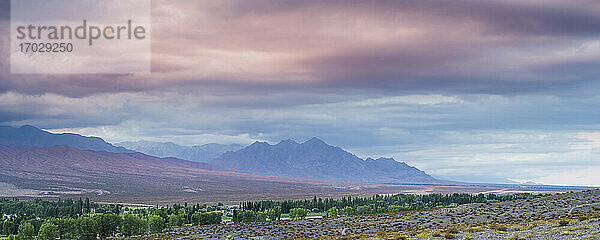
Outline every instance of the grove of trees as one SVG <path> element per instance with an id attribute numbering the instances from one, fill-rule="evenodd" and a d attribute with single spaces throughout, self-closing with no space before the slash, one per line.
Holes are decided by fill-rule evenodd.
<path id="1" fill-rule="evenodd" d="M 222 223 L 222 212 L 208 212 L 219 210 L 220 206 L 195 205 L 191 206 L 177 204 L 165 207 L 140 208 L 132 209 L 118 205 L 100 205 L 89 201 L 89 199 L 75 201 L 69 200 L 47 201 L 41 200 L 23 201 L 4 199 L 0 199 L 0 236 L 9 236 L 9 239 L 78 239 L 83 240 L 99 238 L 103 239 L 114 236 L 132 236 L 160 232 L 169 227 L 180 227 L 186 225 L 201 225 Z"/>
<path id="2" fill-rule="evenodd" d="M 310 210 L 312 212 L 327 212 L 330 208 L 343 209 L 350 207 L 355 211 L 359 211 L 359 206 L 368 206 L 368 209 L 363 207 L 361 213 L 393 212 L 407 210 L 420 210 L 424 209 L 471 203 L 497 202 L 538 197 L 540 196 L 527 193 L 518 193 L 505 195 L 487 194 L 465 194 L 454 193 L 452 194 L 427 194 L 423 195 L 411 194 L 377 195 L 370 197 L 344 197 L 339 199 L 327 198 L 324 199 L 315 197 L 311 200 L 260 201 L 254 202 L 245 202 L 241 204 L 241 209 L 259 212 L 264 212 L 277 207 L 280 209 L 282 214 L 289 214 L 291 209 L 296 208 L 302 208 Z"/>
<path id="3" fill-rule="evenodd" d="M 345 197 L 338 199 L 327 198 L 323 199 L 315 197 L 311 200 L 260 201 L 254 202 L 245 202 L 241 204 L 241 209 L 237 216 L 237 222 L 265 221 L 266 217 L 261 216 L 273 214 L 277 217 L 269 217 L 270 220 L 276 220 L 280 219 L 281 214 L 288 214 L 289 218 L 296 219 L 305 218 L 309 212 L 320 213 L 325 216 L 333 216 L 395 212 L 457 206 L 461 204 L 476 203 L 497 202 L 538 197 L 542 195 L 535 195 L 527 193 L 518 193 L 505 195 L 485 194 L 464 194 L 454 193 L 452 194 L 427 194 L 423 195 L 409 194 L 381 195 L 377 195 L 370 197 Z"/>

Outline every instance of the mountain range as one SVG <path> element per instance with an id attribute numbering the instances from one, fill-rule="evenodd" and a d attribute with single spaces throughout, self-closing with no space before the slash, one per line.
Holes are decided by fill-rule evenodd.
<path id="1" fill-rule="evenodd" d="M 280 176 L 316 179 L 359 182 L 390 183 L 439 183 L 442 182 L 428 175 L 424 172 L 403 162 L 398 162 L 391 158 L 380 158 L 376 159 L 368 158 L 364 160 L 338 147 L 331 146 L 316 137 L 302 143 L 298 143 L 292 140 L 285 140 L 273 145 L 263 142 L 256 142 L 245 148 L 234 152 L 227 152 L 209 163 L 222 169 L 236 172 Z"/>
<path id="2" fill-rule="evenodd" d="M 181 199 L 197 202 L 239 201 L 251 199 L 260 199 L 264 196 L 276 196 L 280 195 L 309 197 L 315 194 L 329 194 L 333 193 L 344 194 L 371 189 L 375 191 L 398 191 L 407 187 L 366 184 L 354 184 L 316 180 L 289 178 L 236 173 L 218 170 L 209 164 L 171 158 L 159 158 L 140 153 L 116 153 L 101 151 L 82 150 L 67 146 L 34 147 L 28 146 L 13 147 L 0 145 L 0 196 L 16 196 L 45 197 L 55 196 L 74 197 L 85 195 L 106 201 L 116 202 L 125 199 L 135 202 L 183 202 Z"/>
<path id="3" fill-rule="evenodd" d="M 106 142 L 102 139 L 97 137 L 90 137 L 82 136 L 78 134 L 68 133 L 54 134 L 40 129 L 33 126 L 26 125 L 18 128 L 6 126 L 0 126 L 0 145 L 9 146 L 28 146 L 41 147 L 65 145 L 84 150 L 88 150 L 114 152 L 120 153 L 125 152 L 134 152 L 122 147 L 118 147 Z"/>
<path id="4" fill-rule="evenodd" d="M 349 193 L 371 189 L 380 193 L 384 187 L 393 192 L 408 186 L 380 185 L 407 183 L 430 184 L 443 183 L 420 170 L 390 158 L 362 159 L 338 147 L 331 146 L 316 137 L 300 144 L 288 139 L 274 145 L 263 142 L 256 142 L 244 148 L 237 145 L 210 144 L 192 147 L 179 146 L 173 143 L 140 142 L 128 142 L 115 146 L 97 137 L 89 137 L 69 133 L 55 134 L 30 126 L 0 128 L 0 196 L 17 196 L 26 190 L 28 195 L 57 196 L 86 195 L 103 196 L 109 199 L 123 196 L 156 199 L 157 196 L 172 197 L 200 198 L 204 200 L 215 198 L 239 199 L 250 198 L 261 199 L 262 194 L 278 194 L 310 196 L 317 193 Z"/>
<path id="5" fill-rule="evenodd" d="M 223 144 L 212 143 L 198 146 L 190 146 L 192 147 L 183 146 L 170 142 L 137 141 L 135 142 L 128 141 L 126 142 L 121 142 L 114 145 L 123 147 L 127 149 L 159 157 L 175 157 L 181 159 L 200 162 L 207 162 L 217 157 L 226 152 L 239 150 L 244 146 L 236 144 L 223 145 Z"/>

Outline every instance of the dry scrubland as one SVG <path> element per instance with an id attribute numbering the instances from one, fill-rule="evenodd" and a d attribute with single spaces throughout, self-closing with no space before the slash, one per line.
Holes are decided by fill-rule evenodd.
<path id="1" fill-rule="evenodd" d="M 498 203 L 470 204 L 451 208 L 395 213 L 348 216 L 331 218 L 298 220 L 259 223 L 229 224 L 172 229 L 160 234 L 138 237 L 132 239 L 600 239 L 600 190 L 589 190 L 582 192 L 575 192 L 553 195 L 540 198 Z"/>

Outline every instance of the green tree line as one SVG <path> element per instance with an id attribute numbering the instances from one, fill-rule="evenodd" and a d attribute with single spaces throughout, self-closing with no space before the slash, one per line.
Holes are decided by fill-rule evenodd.
<path id="1" fill-rule="evenodd" d="M 223 204 L 217 206 L 197 205 L 190 206 L 177 204 L 165 207 L 140 208 L 132 209 L 118 205 L 100 205 L 89 201 L 89 199 L 75 201 L 69 200 L 47 201 L 41 200 L 23 201 L 4 199 L 0 199 L 0 235 L 7 236 L 11 239 L 90 239 L 105 238 L 115 236 L 130 236 L 161 232 L 166 228 L 180 227 L 186 225 L 196 225 L 219 224 L 222 220 L 222 213 L 209 211 L 224 210 Z"/>
<path id="2" fill-rule="evenodd" d="M 448 206 L 452 204 L 459 204 L 509 201 L 513 200 L 531 198 L 541 196 L 528 193 L 518 193 L 505 195 L 487 194 L 466 194 L 454 193 L 452 194 L 427 194 L 421 195 L 411 194 L 377 195 L 370 197 L 344 197 L 339 199 L 327 198 L 324 199 L 315 197 L 311 200 L 260 201 L 254 202 L 245 202 L 241 204 L 241 209 L 257 212 L 264 212 L 276 207 L 280 208 L 283 214 L 289 214 L 291 209 L 298 208 L 302 208 L 307 209 L 313 212 L 325 212 L 332 208 L 343 209 L 350 207 L 357 210 L 362 206 L 367 206 L 372 209 L 370 212 L 379 212 L 377 209 L 384 211 L 418 210 Z"/>
<path id="3" fill-rule="evenodd" d="M 427 194 L 423 195 L 407 194 L 383 195 L 377 195 L 370 197 L 345 197 L 338 199 L 327 198 L 323 199 L 315 197 L 311 200 L 260 201 L 254 202 L 246 202 L 242 203 L 239 213 L 234 213 L 234 222 L 249 222 L 266 221 L 267 217 L 271 220 L 279 220 L 282 214 L 288 214 L 291 219 L 300 219 L 306 217 L 309 212 L 318 213 L 325 217 L 348 215 L 382 213 L 395 212 L 457 206 L 461 204 L 476 203 L 498 202 L 539 197 L 543 195 L 535 195 L 527 193 L 518 193 L 505 195 L 487 194 L 466 194 L 454 193 L 452 194 Z"/>

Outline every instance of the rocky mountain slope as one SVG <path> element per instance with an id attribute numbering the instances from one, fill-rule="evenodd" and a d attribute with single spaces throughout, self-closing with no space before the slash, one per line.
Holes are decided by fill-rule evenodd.
<path id="1" fill-rule="evenodd" d="M 235 151 L 241 149 L 243 145 L 234 144 L 226 145 L 213 143 L 197 146 L 190 146 L 192 147 L 183 146 L 170 142 L 137 141 L 133 142 L 125 142 L 117 143 L 116 145 L 135 151 L 158 157 L 175 157 L 181 159 L 200 162 L 207 162 L 218 157 L 222 154 L 229 151 Z"/>
<path id="2" fill-rule="evenodd" d="M 90 137 L 82 136 L 78 134 L 68 133 L 54 134 L 29 125 L 27 125 L 17 128 L 5 126 L 0 126 L 0 145 L 9 146 L 28 146 L 41 147 L 65 145 L 84 150 L 88 150 L 114 152 L 133 152 L 122 147 L 116 147 L 100 138 L 96 137 Z"/>
<path id="3" fill-rule="evenodd" d="M 198 202 L 231 202 L 261 199 L 267 197 L 276 199 L 282 196 L 295 198 L 304 197 L 354 194 L 395 192 L 414 188 L 405 186 L 392 186 L 373 184 L 350 183 L 246 174 L 222 171 L 209 164 L 172 158 L 159 158 L 140 153 L 114 153 L 103 151 L 82 150 L 67 146 L 34 147 L 28 146 L 13 147 L 0 145 L 0 196 L 51 197 L 72 197 L 89 196 L 98 201 L 151 203 Z"/>
<path id="4" fill-rule="evenodd" d="M 428 175 L 424 172 L 403 162 L 398 162 L 391 158 L 368 159 L 364 160 L 338 147 L 331 146 L 316 137 L 300 144 L 291 140 L 284 140 L 274 146 L 264 142 L 256 142 L 249 146 L 238 151 L 226 153 L 210 162 L 212 164 L 220 168 L 237 172 L 292 177 L 344 181 L 386 183 L 436 183 L 440 181 Z"/>

